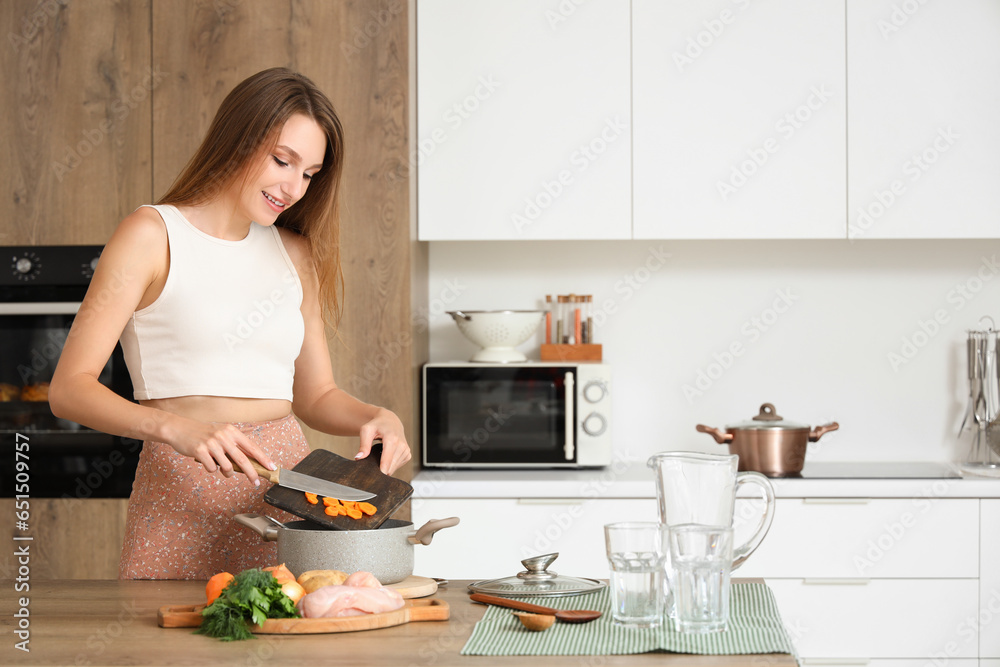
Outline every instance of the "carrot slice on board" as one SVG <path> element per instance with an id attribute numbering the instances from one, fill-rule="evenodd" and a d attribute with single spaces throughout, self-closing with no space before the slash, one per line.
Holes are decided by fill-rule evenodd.
<path id="1" fill-rule="evenodd" d="M 377 512 L 377 508 L 373 505 L 369 503 L 365 502 L 359 502 L 358 507 L 363 513 L 370 516 L 375 514 Z"/>
<path id="2" fill-rule="evenodd" d="M 305 496 L 307 501 L 311 504 L 318 504 L 318 497 L 316 493 L 305 492 Z"/>

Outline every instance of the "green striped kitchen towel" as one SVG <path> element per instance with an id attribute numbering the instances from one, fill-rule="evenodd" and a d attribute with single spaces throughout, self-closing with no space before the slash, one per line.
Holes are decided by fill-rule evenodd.
<path id="1" fill-rule="evenodd" d="M 679 633 L 670 621 L 659 628 L 648 629 L 626 628 L 615 625 L 611 620 L 609 592 L 607 587 L 598 592 L 585 595 L 546 599 L 540 604 L 561 609 L 597 609 L 605 612 L 600 619 L 589 623 L 575 624 L 558 622 L 545 632 L 535 632 L 525 629 L 511 610 L 491 605 L 475 628 L 460 654 L 495 656 L 518 655 L 607 655 L 644 653 L 654 651 L 715 655 L 738 654 L 794 653 L 794 647 L 781 621 L 772 592 L 764 583 L 733 583 L 731 589 L 729 625 L 726 631 L 700 635 Z M 515 598 L 538 604 L 540 598 Z"/>

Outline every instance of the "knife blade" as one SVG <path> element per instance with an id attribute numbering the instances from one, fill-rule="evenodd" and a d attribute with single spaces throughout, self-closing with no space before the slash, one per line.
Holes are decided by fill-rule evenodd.
<path id="1" fill-rule="evenodd" d="M 351 501 L 362 501 L 374 498 L 376 494 L 308 475 L 281 468 L 274 471 L 268 470 L 253 459 L 249 459 L 251 464 L 260 476 L 275 484 L 298 491 L 314 493 L 322 496 Z"/>

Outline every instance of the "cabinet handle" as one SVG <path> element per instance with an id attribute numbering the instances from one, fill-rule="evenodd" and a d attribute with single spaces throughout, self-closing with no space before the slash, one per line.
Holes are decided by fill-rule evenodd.
<path id="1" fill-rule="evenodd" d="M 516 500 L 518 505 L 582 505 L 587 501 L 583 499 L 563 498 L 520 498 Z"/>
<path id="2" fill-rule="evenodd" d="M 828 505 L 863 505 L 871 503 L 871 499 L 866 498 L 803 498 L 803 504 Z"/>
<path id="3" fill-rule="evenodd" d="M 870 583 L 870 579 L 865 579 L 859 578 L 855 579 L 847 578 L 807 578 L 802 580 L 804 585 L 835 585 L 856 586 L 867 585 Z"/>

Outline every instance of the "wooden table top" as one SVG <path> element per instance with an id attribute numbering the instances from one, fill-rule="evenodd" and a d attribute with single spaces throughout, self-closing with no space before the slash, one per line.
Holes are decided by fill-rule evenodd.
<path id="1" fill-rule="evenodd" d="M 161 605 L 199 604 L 204 598 L 204 581 L 152 581 L 68 580 L 30 582 L 30 592 L 15 592 L 14 581 L 2 582 L 4 593 L 0 599 L 0 626 L 5 643 L 0 649 L 0 664 L 39 665 L 321 665 L 388 665 L 399 667 L 423 665 L 526 666 L 544 661 L 547 666 L 679 664 L 712 666 L 795 667 L 794 657 L 784 654 L 745 656 L 700 656 L 660 653 L 619 656 L 498 657 L 464 656 L 458 654 L 487 607 L 467 600 L 467 582 L 455 581 L 440 589 L 436 595 L 450 604 L 451 620 L 438 622 L 415 622 L 387 628 L 357 632 L 316 635 L 258 635 L 254 641 L 226 642 L 194 634 L 187 628 L 158 628 L 156 614 Z M 15 616 L 21 596 L 30 597 L 29 653 L 16 649 L 18 620 Z"/>

